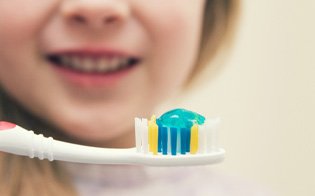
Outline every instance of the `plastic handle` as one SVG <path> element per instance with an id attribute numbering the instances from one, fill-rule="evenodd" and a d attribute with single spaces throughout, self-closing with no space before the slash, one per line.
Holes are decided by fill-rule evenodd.
<path id="1" fill-rule="evenodd" d="M 7 128 L 0 131 L 0 147 L 2 151 L 19 155 L 28 156 L 31 158 L 37 157 L 41 160 L 45 158 L 52 161 L 53 160 L 52 147 L 54 139 L 50 137 L 46 138 L 41 134 L 37 135 L 32 131 L 28 131 L 16 125 L 13 127 L 14 124 L 10 123 L 2 123 L 1 128 Z"/>
<path id="2" fill-rule="evenodd" d="M 43 134 L 37 135 L 33 133 L 35 132 L 26 130 L 18 126 L 16 126 L 13 128 L 0 131 L 0 149 L 1 151 L 18 155 L 27 156 L 31 158 L 38 157 L 40 160 L 47 159 L 51 161 L 56 160 L 74 162 L 84 163 L 107 164 L 124 164 L 132 162 L 135 157 L 136 153 L 135 148 L 127 149 L 119 149 L 101 148 L 86 146 L 79 145 L 55 140 L 51 137 L 47 138 L 42 135 Z"/>
<path id="3" fill-rule="evenodd" d="M 12 129 L 16 127 L 16 125 L 12 123 L 4 121 L 0 121 L 0 131 L 5 130 L 7 130 Z"/>

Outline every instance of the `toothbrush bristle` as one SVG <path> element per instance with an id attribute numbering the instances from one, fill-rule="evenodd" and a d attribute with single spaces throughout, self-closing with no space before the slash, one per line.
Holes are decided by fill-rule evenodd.
<path id="1" fill-rule="evenodd" d="M 215 128 L 216 124 L 218 124 L 218 119 L 211 120 L 205 121 L 203 125 L 194 124 L 189 128 L 178 127 L 164 126 L 156 122 L 156 118 L 151 118 L 151 120 L 136 118 L 135 121 L 136 143 L 137 151 L 143 153 L 147 154 L 148 153 L 153 154 L 172 155 L 174 156 L 178 154 L 184 155 L 187 154 L 198 154 L 209 153 L 217 149 L 216 142 L 217 138 Z"/>

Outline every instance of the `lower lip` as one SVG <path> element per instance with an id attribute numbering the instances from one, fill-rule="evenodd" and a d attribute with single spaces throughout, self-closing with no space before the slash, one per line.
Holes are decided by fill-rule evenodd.
<path id="1" fill-rule="evenodd" d="M 53 66 L 54 69 L 59 76 L 66 82 L 79 87 L 86 88 L 90 88 L 111 87 L 116 84 L 130 73 L 130 71 L 134 69 L 135 66 L 133 66 L 120 70 L 116 72 L 100 74 L 86 73 L 82 73 L 72 70 L 72 69 L 59 66 Z"/>

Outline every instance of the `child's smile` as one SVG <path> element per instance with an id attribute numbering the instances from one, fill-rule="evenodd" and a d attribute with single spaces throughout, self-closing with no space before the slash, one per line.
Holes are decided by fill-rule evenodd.
<path id="1" fill-rule="evenodd" d="M 125 141 L 132 141 L 133 120 L 134 116 L 145 116 L 151 113 L 152 108 L 178 90 L 186 81 L 195 65 L 200 43 L 203 12 L 205 0 L 174 0 L 170 1 L 136 0 L 48 0 L 44 1 L 34 0 L 0 0 L 0 82 L 5 90 L 32 112 L 54 124 L 67 134 L 83 142 L 106 146 L 133 145 Z"/>
<path id="2" fill-rule="evenodd" d="M 129 52 L 121 50 L 117 50 L 107 49 L 105 47 L 99 48 L 94 48 L 82 47 L 84 48 L 63 49 L 47 55 L 47 59 L 51 64 L 58 75 L 67 82 L 71 83 L 73 85 L 77 85 L 83 88 L 101 88 L 110 87 L 114 85 L 119 81 L 119 79 L 127 74 L 137 66 L 141 63 L 141 58 L 137 55 L 132 54 Z"/>

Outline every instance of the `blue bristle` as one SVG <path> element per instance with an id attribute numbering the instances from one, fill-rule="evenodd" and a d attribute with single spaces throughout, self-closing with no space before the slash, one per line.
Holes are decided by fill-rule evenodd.
<path id="1" fill-rule="evenodd" d="M 177 151 L 177 131 L 178 129 L 173 127 L 171 129 L 170 127 L 171 135 L 171 153 L 172 155 L 176 155 Z"/>
<path id="2" fill-rule="evenodd" d="M 176 155 L 177 153 L 177 140 L 180 139 L 180 152 L 181 154 L 185 154 L 190 151 L 190 128 L 183 128 L 171 127 L 171 128 L 163 126 L 159 126 L 158 129 L 158 152 L 162 153 L 163 155 L 167 155 L 168 153 L 168 140 L 170 140 L 170 151 L 172 155 Z M 180 138 L 177 138 L 177 137 L 179 131 Z M 170 137 L 169 139 L 168 131 L 170 131 Z"/>
<path id="3" fill-rule="evenodd" d="M 166 127 L 161 127 L 161 139 L 162 153 L 165 155 L 167 155 L 168 149 L 167 150 L 168 144 L 168 128 Z"/>
<path id="4" fill-rule="evenodd" d="M 160 124 L 158 127 L 158 152 L 162 152 L 162 140 L 161 137 L 162 139 L 161 131 L 162 133 L 161 129 L 162 131 L 162 127 Z"/>
<path id="5" fill-rule="evenodd" d="M 180 135 L 181 139 L 181 154 L 186 154 L 186 145 L 187 143 L 185 142 L 187 137 L 186 135 L 187 133 L 186 128 L 181 128 L 180 131 L 181 131 Z"/>

